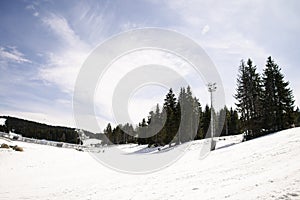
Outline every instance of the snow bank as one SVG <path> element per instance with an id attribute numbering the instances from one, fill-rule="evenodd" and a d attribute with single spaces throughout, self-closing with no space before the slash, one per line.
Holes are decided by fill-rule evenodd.
<path id="1" fill-rule="evenodd" d="M 253 199 L 300 199 L 300 128 L 295 128 L 241 143 L 241 136 L 226 137 L 217 143 L 217 149 L 204 159 L 199 159 L 200 148 L 204 141 L 194 141 L 187 152 L 179 161 L 167 168 L 156 173 L 144 175 L 132 175 L 119 173 L 111 170 L 98 163 L 86 152 L 80 152 L 75 150 L 13 141 L 19 146 L 24 147 L 24 152 L 0 152 L 0 170 L 1 174 L 0 191 L 0 200 L 19 199 L 103 199 L 130 199 L 134 200 L 145 199 Z M 118 147 L 129 152 L 141 153 L 144 147 L 133 145 L 121 145 Z"/>
<path id="2" fill-rule="evenodd" d="M 4 118 L 0 118 L 0 126 L 1 126 L 5 125 L 6 119 Z"/>

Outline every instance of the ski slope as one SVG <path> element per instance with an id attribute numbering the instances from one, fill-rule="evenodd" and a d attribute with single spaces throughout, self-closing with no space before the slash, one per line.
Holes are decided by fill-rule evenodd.
<path id="1" fill-rule="evenodd" d="M 129 199 L 133 200 L 148 199 L 154 200 L 173 199 L 300 199 L 300 128 L 294 128 L 249 141 L 241 143 L 241 136 L 229 136 L 217 143 L 217 149 L 204 159 L 199 159 L 199 149 L 203 141 L 194 141 L 185 155 L 174 164 L 163 170 L 148 175 L 134 175 L 124 174 L 108 169 L 97 162 L 86 152 L 80 152 L 75 150 L 20 142 L 10 142 L 24 148 L 24 152 L 16 152 L 12 150 L 0 149 L 0 200 L 21 199 L 38 200 L 55 199 L 104 199 Z M 132 145 L 122 145 L 118 148 L 134 153 L 151 153 L 142 146 Z M 0 139 L 0 143 L 8 143 L 8 141 Z"/>

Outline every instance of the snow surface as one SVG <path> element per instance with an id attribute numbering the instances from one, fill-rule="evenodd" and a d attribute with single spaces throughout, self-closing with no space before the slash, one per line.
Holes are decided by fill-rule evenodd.
<path id="1" fill-rule="evenodd" d="M 0 118 L 0 126 L 4 126 L 6 121 L 6 119 L 4 118 Z"/>
<path id="2" fill-rule="evenodd" d="M 137 200 L 144 199 L 158 200 L 169 199 L 300 199 L 300 128 L 294 128 L 249 141 L 241 143 L 241 136 L 233 136 L 221 138 L 217 145 L 217 149 L 203 160 L 199 159 L 199 148 L 204 141 L 194 141 L 185 155 L 174 164 L 163 170 L 148 175 L 135 175 L 123 174 L 109 169 L 101 165 L 86 152 L 82 152 L 71 149 L 48 146 L 15 141 L 11 142 L 24 148 L 24 152 L 16 152 L 12 150 L 0 149 L 0 200 L 21 199 L 76 199 L 114 199 L 133 199 Z M 145 146 L 139 146 L 133 145 L 119 145 L 120 148 L 132 153 L 148 153 Z M 0 144 L 9 142 L 0 138 Z"/>
<path id="3" fill-rule="evenodd" d="M 102 140 L 91 138 L 89 139 L 87 139 L 83 140 L 83 145 L 85 146 L 89 146 L 94 145 L 101 144 Z"/>

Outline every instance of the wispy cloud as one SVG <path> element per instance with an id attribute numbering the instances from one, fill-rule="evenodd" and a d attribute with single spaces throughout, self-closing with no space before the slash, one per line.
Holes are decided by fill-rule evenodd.
<path id="1" fill-rule="evenodd" d="M 28 59 L 26 58 L 24 54 L 17 49 L 17 47 L 13 46 L 5 46 L 7 47 L 0 46 L 0 61 L 2 64 L 13 63 L 33 63 Z"/>
<path id="2" fill-rule="evenodd" d="M 190 76 L 197 73 L 190 64 L 175 55 L 168 52 L 155 50 L 146 49 L 144 50 L 140 50 L 133 52 L 121 57 L 114 61 L 101 77 L 97 86 L 94 97 L 95 105 L 95 111 L 107 116 L 112 122 L 114 114 L 112 111 L 112 105 L 114 93 L 123 77 L 129 76 L 131 72 L 148 65 L 157 66 L 160 73 L 153 77 L 149 73 L 139 74 L 140 78 L 144 75 L 147 81 L 150 76 L 151 82 L 145 82 L 146 86 L 130 92 L 139 94 L 138 96 L 134 95 L 131 100 L 135 104 L 131 104 L 128 110 L 132 115 L 132 122 L 136 124 L 143 118 L 147 116 L 151 108 L 155 107 L 157 103 L 161 104 L 169 88 L 172 87 L 177 93 L 180 87 L 188 85 L 182 85 L 182 81 L 178 80 L 176 76 L 164 77 L 163 76 L 168 70 L 178 74 L 181 77 L 193 88 L 195 88 L 201 84 L 201 80 L 197 75 L 190 79 Z M 161 84 L 159 87 L 155 81 L 157 77 L 161 77 L 161 80 L 165 80 L 166 85 L 162 86 Z M 163 84 L 163 81 L 158 83 Z M 126 89 L 126 83 L 124 87 Z"/>
<path id="3" fill-rule="evenodd" d="M 25 9 L 32 11 L 32 15 L 36 17 L 40 16 L 39 15 L 39 13 L 37 7 L 35 7 L 39 4 L 37 2 L 33 2 L 33 3 L 26 6 Z"/>
<path id="4" fill-rule="evenodd" d="M 47 26 L 48 26 L 51 31 L 59 38 L 64 42 L 71 47 L 84 48 L 88 47 L 87 46 L 80 38 L 71 27 L 66 18 L 63 17 L 53 13 L 51 13 L 48 17 L 44 17 L 42 20 L 43 23 Z"/>
<path id="5" fill-rule="evenodd" d="M 121 27 L 120 27 L 122 31 L 126 31 L 131 29 L 140 28 L 144 26 L 133 22 L 128 22 L 130 21 L 127 22 L 123 24 L 121 24 Z"/>
<path id="6" fill-rule="evenodd" d="M 50 14 L 50 16 L 43 18 L 43 22 L 57 37 L 64 45 L 59 46 L 56 52 L 52 52 L 47 54 L 47 60 L 45 65 L 40 69 L 39 73 L 39 77 L 48 83 L 57 85 L 62 91 L 72 94 L 76 78 L 80 69 L 80 68 L 88 54 L 91 49 L 88 44 L 81 40 L 80 38 L 71 27 L 66 18 L 54 14 Z"/>
<path id="7" fill-rule="evenodd" d="M 259 34 L 255 28 L 256 28 L 260 31 L 261 27 L 256 26 L 262 24 L 256 20 L 261 20 L 266 13 L 263 3 L 255 1 L 243 1 L 239 2 L 235 1 L 229 1 L 225 2 L 219 1 L 213 3 L 208 1 L 200 1 L 192 0 L 187 3 L 181 0 L 176 0 L 172 1 L 165 1 L 169 8 L 178 14 L 178 20 L 183 22 L 177 25 L 176 29 L 188 35 L 198 42 L 203 47 L 215 64 L 223 81 L 225 89 L 227 105 L 234 105 L 234 100 L 233 95 L 236 84 L 234 79 L 227 77 L 236 77 L 239 61 L 242 59 L 252 58 L 261 67 L 263 67 L 265 60 L 269 54 L 268 49 L 265 44 L 266 43 L 259 42 L 252 36 Z M 250 14 L 243 10 L 249 10 Z"/>

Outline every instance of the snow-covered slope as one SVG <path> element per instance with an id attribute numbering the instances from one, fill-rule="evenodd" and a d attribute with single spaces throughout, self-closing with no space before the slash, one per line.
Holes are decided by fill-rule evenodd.
<path id="1" fill-rule="evenodd" d="M 199 161 L 199 149 L 203 141 L 194 141 L 187 152 L 179 161 L 167 168 L 155 173 L 144 175 L 129 175 L 113 171 L 103 166 L 96 161 L 87 153 L 69 149 L 18 142 L 13 142 L 24 148 L 24 152 L 18 152 L 6 150 L 0 150 L 0 199 L 104 199 L 149 199 L 153 200 L 172 199 L 300 199 L 300 128 L 295 128 L 239 144 L 241 137 L 237 136 L 226 137 L 217 144 L 217 149 L 204 159 Z M 141 154 L 143 147 L 132 145 L 125 145 L 119 147 L 133 153 L 137 151 Z M 0 139 L 0 143 L 6 142 Z"/>

